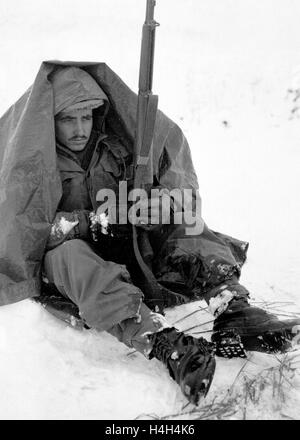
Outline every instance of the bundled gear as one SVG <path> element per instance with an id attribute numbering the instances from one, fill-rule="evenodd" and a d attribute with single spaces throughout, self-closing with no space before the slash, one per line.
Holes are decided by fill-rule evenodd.
<path id="1" fill-rule="evenodd" d="M 207 395 L 213 379 L 216 364 L 214 356 L 214 345 L 202 338 L 197 339 L 189 335 L 183 333 L 174 328 L 169 328 L 149 336 L 154 346 L 149 358 L 154 357 L 164 363 L 168 369 L 170 375 L 179 385 L 185 397 L 193 404 L 197 405 L 200 398 Z"/>
<path id="2" fill-rule="evenodd" d="M 213 329 L 212 339 L 216 344 L 216 355 L 230 358 L 233 357 L 246 357 L 245 351 L 255 351 L 269 353 L 283 353 L 291 347 L 293 339 L 300 330 L 300 318 L 281 320 L 275 315 L 268 312 L 260 308 L 253 306 L 248 303 L 247 298 L 241 298 L 234 298 L 229 304 L 227 309 L 219 316 L 215 319 Z"/>

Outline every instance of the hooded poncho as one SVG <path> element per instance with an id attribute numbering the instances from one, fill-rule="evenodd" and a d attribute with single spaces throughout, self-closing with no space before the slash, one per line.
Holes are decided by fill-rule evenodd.
<path id="1" fill-rule="evenodd" d="M 45 252 L 45 247 L 62 193 L 60 178 L 56 163 L 54 116 L 65 104 L 72 105 L 77 101 L 80 90 L 70 87 L 64 96 L 65 88 L 62 93 L 63 99 L 55 102 L 51 78 L 54 72 L 66 66 L 80 67 L 92 76 L 109 100 L 110 106 L 106 118 L 118 133 L 123 135 L 133 144 L 135 134 L 137 97 L 115 73 L 105 63 L 77 63 L 43 62 L 33 85 L 26 92 L 0 119 L 0 305 L 12 303 L 40 294 L 42 260 Z M 152 154 L 150 165 L 152 174 L 159 177 L 159 165 L 162 157 L 167 158 L 168 169 L 158 181 L 168 188 L 198 188 L 197 179 L 192 162 L 189 147 L 179 127 L 158 110 L 156 120 Z M 90 99 L 100 99 L 96 92 Z"/>

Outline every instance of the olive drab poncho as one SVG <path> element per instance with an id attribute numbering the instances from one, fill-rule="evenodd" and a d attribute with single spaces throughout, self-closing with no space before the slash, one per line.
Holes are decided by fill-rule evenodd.
<path id="1" fill-rule="evenodd" d="M 129 89 L 123 81 L 104 63 L 64 63 L 52 61 L 43 63 L 33 84 L 27 91 L 0 119 L 0 305 L 12 303 L 40 294 L 41 265 L 51 227 L 62 193 L 61 183 L 56 161 L 53 91 L 49 76 L 59 66 L 75 66 L 85 69 L 98 83 L 109 98 L 110 108 L 107 117 L 119 133 L 123 133 L 132 145 L 134 139 L 137 102 L 137 95 Z M 188 145 L 179 127 L 159 111 L 157 115 L 152 154 L 152 172 L 155 177 L 159 172 L 159 165 L 162 155 L 167 156 L 168 169 L 158 181 L 167 188 L 198 188 L 197 179 L 193 166 Z"/>

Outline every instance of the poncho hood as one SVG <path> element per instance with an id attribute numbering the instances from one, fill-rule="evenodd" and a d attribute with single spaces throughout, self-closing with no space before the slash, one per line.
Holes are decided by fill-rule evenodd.
<path id="1" fill-rule="evenodd" d="M 108 98 L 99 85 L 86 71 L 77 67 L 60 67 L 50 76 L 54 94 L 54 115 L 56 115 L 60 112 L 66 110 L 72 110 L 82 108 L 87 108 L 94 109 L 104 104 L 104 102 L 108 102 Z"/>

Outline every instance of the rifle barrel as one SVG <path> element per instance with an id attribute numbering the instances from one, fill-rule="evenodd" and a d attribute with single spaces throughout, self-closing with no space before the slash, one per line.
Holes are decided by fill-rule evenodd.
<path id="1" fill-rule="evenodd" d="M 139 94 L 151 94 L 153 77 L 154 52 L 155 46 L 155 28 L 159 25 L 154 19 L 154 9 L 156 2 L 155 0 L 147 0 L 146 17 L 145 22 L 143 26 L 140 64 L 139 85 Z"/>
<path id="2" fill-rule="evenodd" d="M 146 22 L 149 21 L 153 20 L 154 16 L 154 8 L 156 4 L 156 0 L 147 0 L 146 13 Z"/>

